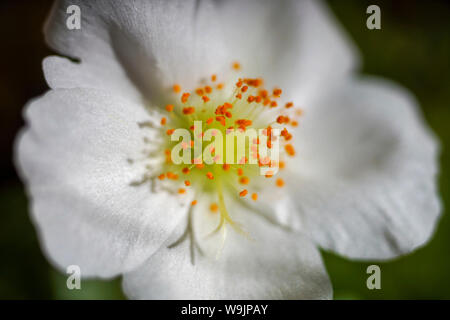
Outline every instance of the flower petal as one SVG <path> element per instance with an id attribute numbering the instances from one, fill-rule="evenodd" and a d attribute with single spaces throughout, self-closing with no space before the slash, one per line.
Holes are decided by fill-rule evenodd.
<path id="1" fill-rule="evenodd" d="M 208 1 L 183 0 L 173 1 L 143 1 L 121 2 L 119 6 L 115 1 L 67 1 L 56 2 L 45 28 L 46 39 L 50 46 L 61 54 L 82 60 L 80 64 L 72 64 L 71 69 L 81 68 L 73 73 L 78 80 L 70 80 L 71 74 L 57 70 L 62 66 L 60 61 L 51 58 L 45 66 L 48 82 L 53 87 L 64 87 L 74 82 L 79 86 L 86 87 L 86 77 L 91 79 L 90 84 L 110 87 L 113 92 L 130 92 L 135 84 L 144 97 L 154 100 L 159 97 L 163 91 L 177 82 L 185 86 L 192 86 L 202 77 L 206 76 L 220 69 L 222 64 L 230 64 L 216 18 L 213 5 Z M 69 16 L 66 11 L 71 4 L 80 6 L 82 20 L 80 30 L 69 30 L 65 24 Z"/>
<path id="2" fill-rule="evenodd" d="M 332 288 L 320 257 L 320 253 L 308 239 L 297 234 L 289 232 L 271 225 L 254 213 L 241 207 L 234 207 L 233 215 L 249 232 L 251 240 L 237 233 L 228 226 L 224 247 L 216 259 L 205 255 L 198 255 L 193 265 L 190 253 L 190 242 L 186 240 L 174 248 L 166 248 L 183 233 L 187 223 L 181 224 L 170 240 L 140 268 L 124 275 L 124 291 L 130 298 L 147 299 L 329 299 L 332 295 Z M 202 210 L 197 210 L 193 219 L 209 219 L 212 213 Z M 207 240 L 199 236 L 200 243 Z M 218 240 L 214 238 L 208 241 Z"/>
<path id="3" fill-rule="evenodd" d="M 130 186 L 132 182 L 140 178 L 145 171 L 137 162 L 131 165 L 127 159 L 142 158 L 144 131 L 138 127 L 137 122 L 150 119 L 143 107 L 91 89 L 60 89 L 51 91 L 29 104 L 25 114 L 28 125 L 17 140 L 17 165 L 23 178 L 26 182 L 31 199 L 32 218 L 37 226 L 43 247 L 51 260 L 64 271 L 69 264 L 79 265 L 83 276 L 97 276 L 110 277 L 138 266 L 166 240 L 186 210 L 186 206 L 166 192 L 154 193 L 148 185 Z"/>
<path id="4" fill-rule="evenodd" d="M 234 57 L 242 62 L 245 73 L 249 72 L 253 76 L 262 76 L 269 81 L 269 85 L 280 86 L 284 91 L 283 95 L 288 99 L 293 99 L 298 104 L 307 104 L 310 97 L 321 94 L 320 89 L 329 83 L 334 83 L 355 69 L 359 64 L 359 57 L 357 51 L 329 10 L 321 1 L 311 0 L 300 1 L 290 0 L 277 1 L 267 0 L 255 0 L 245 1 L 235 0 L 219 2 L 219 9 L 224 22 L 224 28 Z"/>
<path id="5" fill-rule="evenodd" d="M 288 187 L 299 211 L 302 229 L 323 247 L 352 258 L 375 259 L 385 259 L 409 252 L 422 245 L 430 238 L 440 213 L 440 202 L 438 198 L 436 182 L 438 149 L 436 140 L 423 122 L 414 98 L 403 89 L 392 83 L 377 78 L 365 78 L 352 80 L 329 92 L 324 92 L 324 96 L 307 109 L 296 133 L 298 160 L 296 173 L 290 181 Z"/>

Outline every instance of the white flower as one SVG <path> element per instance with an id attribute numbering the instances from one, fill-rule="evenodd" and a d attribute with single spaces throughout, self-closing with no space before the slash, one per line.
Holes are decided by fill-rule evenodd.
<path id="1" fill-rule="evenodd" d="M 424 244 L 431 236 L 440 211 L 436 188 L 437 152 L 436 140 L 424 124 L 414 98 L 402 88 L 385 80 L 357 75 L 358 55 L 327 9 L 318 1 L 161 1 L 81 1 L 82 30 L 68 30 L 66 8 L 78 1 L 60 1 L 53 9 L 45 29 L 46 38 L 50 46 L 63 56 L 80 59 L 76 62 L 60 56 L 48 56 L 43 63 L 45 77 L 51 89 L 26 107 L 25 116 L 27 124 L 17 142 L 17 162 L 31 199 L 31 211 L 44 250 L 51 261 L 63 271 L 70 264 L 80 265 L 83 276 L 108 278 L 123 274 L 125 293 L 132 298 L 234 299 L 239 298 L 331 298 L 332 290 L 317 247 L 321 247 L 352 259 L 389 259 L 408 252 Z M 283 103 L 292 101 L 304 111 L 297 127 L 288 127 L 294 137 L 286 153 L 297 153 L 273 179 L 251 175 L 246 198 L 237 196 L 243 188 L 235 171 L 217 171 L 217 165 L 202 169 L 193 166 L 185 179 L 182 165 L 167 164 L 164 153 L 170 137 L 164 133 L 181 118 L 181 126 L 189 126 L 192 117 L 183 115 L 180 94 L 191 92 L 187 104 L 196 108 L 194 116 L 203 119 L 216 108 L 218 103 L 234 99 L 232 121 L 244 115 L 253 120 L 263 114 L 272 117 L 289 114 Z M 278 107 L 257 107 L 253 117 L 244 112 L 250 92 L 259 92 L 252 85 L 239 101 L 231 91 L 240 73 L 246 77 L 263 77 L 267 88 L 278 86 L 283 89 L 283 99 L 269 98 L 279 103 Z M 205 104 L 194 92 L 203 78 L 214 92 L 204 94 L 211 100 Z M 240 61 L 243 70 L 233 71 L 229 65 L 234 61 Z M 211 179 L 204 177 L 208 168 L 219 175 Z M 174 84 L 181 84 L 181 93 L 171 91 Z M 176 109 L 169 113 L 163 108 L 172 103 Z M 159 125 L 162 116 L 168 118 L 165 126 Z M 184 188 L 182 180 L 190 180 L 191 185 Z M 256 201 L 249 198 L 253 192 L 259 197 Z M 223 224 L 211 235 L 222 219 Z M 214 73 L 218 80 L 208 79 Z M 223 81 L 224 89 L 216 88 Z"/>

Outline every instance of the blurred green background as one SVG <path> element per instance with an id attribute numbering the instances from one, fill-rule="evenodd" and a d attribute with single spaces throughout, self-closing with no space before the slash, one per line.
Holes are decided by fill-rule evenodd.
<path id="1" fill-rule="evenodd" d="M 119 279 L 108 281 L 82 281 L 82 290 L 68 290 L 65 284 L 66 278 L 51 267 L 41 252 L 35 232 L 28 215 L 26 198 L 11 161 L 13 141 L 18 129 L 22 126 L 21 109 L 27 100 L 44 92 L 47 88 L 41 71 L 41 60 L 52 52 L 43 43 L 42 26 L 52 1 L 23 1 L 13 0 L 0 2 L 0 54 L 2 66 L 0 77 L 1 117 L 0 151 L 2 155 L 0 163 L 0 299 L 123 299 Z M 329 5 L 362 52 L 364 60 L 363 72 L 386 77 L 396 81 L 409 89 L 417 96 L 429 124 L 442 142 L 440 190 L 444 208 L 450 207 L 450 154 L 446 147 L 450 145 L 450 3 L 446 1 L 397 0 L 389 1 L 330 0 Z M 349 261 L 327 252 L 322 252 L 334 289 L 336 299 L 450 299 L 450 218 L 445 211 L 433 239 L 428 245 L 412 254 L 387 263 Z M 366 269 L 371 263 L 380 265 L 382 273 L 382 290 L 368 290 L 366 286 Z M 381 7 L 382 30 L 371 30 L 366 29 L 366 7 L 372 3 Z"/>

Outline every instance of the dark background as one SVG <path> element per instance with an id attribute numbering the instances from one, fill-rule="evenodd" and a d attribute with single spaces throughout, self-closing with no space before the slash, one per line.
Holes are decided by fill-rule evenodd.
<path id="1" fill-rule="evenodd" d="M 0 130 L 0 299 L 123 299 L 119 279 L 108 281 L 82 281 L 82 290 L 72 292 L 66 288 L 64 275 L 53 269 L 41 253 L 35 231 L 30 221 L 27 210 L 27 200 L 12 163 L 12 146 L 16 133 L 23 124 L 21 110 L 29 99 L 43 93 L 47 88 L 41 69 L 41 62 L 44 57 L 53 53 L 46 46 L 43 39 L 42 26 L 52 1 L 35 1 L 3 0 L 0 5 L 0 60 L 1 64 L 0 85 L 1 110 Z M 329 0 L 330 6 L 361 51 L 364 61 L 363 72 L 386 77 L 396 81 L 409 89 L 417 96 L 429 124 L 442 142 L 440 189 L 444 207 L 449 207 L 450 154 L 446 147 L 450 144 L 450 2 L 441 0 L 427 1 L 396 0 L 388 1 Z M 414 253 L 387 263 L 349 261 L 324 251 L 324 258 L 337 299 L 450 299 L 450 218 L 444 213 L 432 242 Z M 374 263 L 381 266 L 382 290 L 368 290 L 366 286 L 366 267 Z M 366 28 L 366 7 L 371 4 L 378 4 L 381 9 L 382 30 L 372 30 Z"/>

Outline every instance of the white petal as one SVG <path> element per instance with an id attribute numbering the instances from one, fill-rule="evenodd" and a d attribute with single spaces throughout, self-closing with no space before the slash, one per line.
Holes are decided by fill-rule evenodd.
<path id="1" fill-rule="evenodd" d="M 224 28 L 228 38 L 227 42 L 232 49 L 233 56 L 242 62 L 244 73 L 248 72 L 253 76 L 264 76 L 270 85 L 282 86 L 284 98 L 293 99 L 296 103 L 305 104 L 313 96 L 318 95 L 321 87 L 339 80 L 357 67 L 359 63 L 359 55 L 331 13 L 321 1 L 313 0 L 298 1 L 292 0 L 281 1 L 263 0 L 255 0 L 245 1 L 235 0 L 219 2 L 221 15 L 224 21 Z"/>
<path id="2" fill-rule="evenodd" d="M 181 224 L 170 240 L 141 267 L 130 273 L 124 275 L 124 291 L 130 298 L 147 299 L 329 299 L 332 295 L 332 289 L 318 251 L 312 243 L 304 237 L 288 232 L 269 224 L 255 213 L 240 207 L 235 207 L 232 216 L 244 226 L 249 232 L 251 239 L 246 238 L 228 227 L 223 250 L 217 258 L 197 254 L 193 265 L 188 240 L 173 248 L 166 248 L 183 233 L 186 223 Z M 198 209 L 193 219 L 204 219 L 210 212 Z M 196 232 L 197 238 L 200 242 L 218 240 L 214 238 L 207 241 Z"/>
<path id="3" fill-rule="evenodd" d="M 97 85 L 99 81 L 103 82 L 102 86 L 107 86 L 116 92 L 131 92 L 134 84 L 146 98 L 156 99 L 166 88 L 178 82 L 185 87 L 192 86 L 201 78 L 219 70 L 223 64 L 230 64 L 216 18 L 213 5 L 208 1 L 183 0 L 173 1 L 135 1 L 118 3 L 114 1 L 67 1 L 59 1 L 54 7 L 45 27 L 46 39 L 50 46 L 62 54 L 80 59 L 81 65 L 71 65 L 71 69 L 81 68 L 73 73 L 79 79 L 73 80 L 66 79 L 71 74 L 52 70 L 60 67 L 60 61 L 47 61 L 46 74 L 49 84 L 55 87 L 65 87 L 70 82 L 75 82 L 84 88 L 86 78 L 91 78 L 91 83 Z M 70 30 L 65 26 L 68 16 L 66 12 L 68 5 L 78 5 L 81 10 L 81 30 Z"/>
<path id="4" fill-rule="evenodd" d="M 50 259 L 63 270 L 70 264 L 80 265 L 83 276 L 98 276 L 109 277 L 138 266 L 166 240 L 187 209 L 166 192 L 154 194 L 148 184 L 136 187 L 129 184 L 140 178 L 145 171 L 138 163 L 130 164 L 126 159 L 142 157 L 144 131 L 138 127 L 137 122 L 148 120 L 149 116 L 142 107 L 103 93 L 87 89 L 56 89 L 33 101 L 26 109 L 27 128 L 21 134 L 17 142 L 17 163 L 21 174 L 26 182 L 31 199 L 31 211 L 44 248 Z"/>
<path id="5" fill-rule="evenodd" d="M 125 98 L 138 104 L 142 99 L 140 92 L 133 84 L 124 72 L 117 66 L 105 66 L 106 60 L 113 64 L 115 63 L 107 59 L 101 63 L 92 63 L 88 61 L 80 63 L 73 62 L 66 58 L 57 56 L 48 56 L 42 61 L 43 67 L 44 75 L 49 87 L 54 89 L 67 88 L 91 88 L 99 89 L 110 92 Z"/>
<path id="6" fill-rule="evenodd" d="M 436 182 L 438 149 L 436 140 L 425 125 L 419 112 L 414 98 L 402 88 L 386 81 L 374 78 L 353 79 L 332 92 L 324 92 L 322 97 L 307 109 L 296 133 L 298 161 L 295 167 L 297 173 L 289 182 L 289 189 L 292 197 L 297 203 L 303 230 L 323 247 L 352 258 L 377 259 L 391 258 L 408 252 L 424 244 L 431 236 L 440 213 L 440 203 L 438 198 Z"/>

